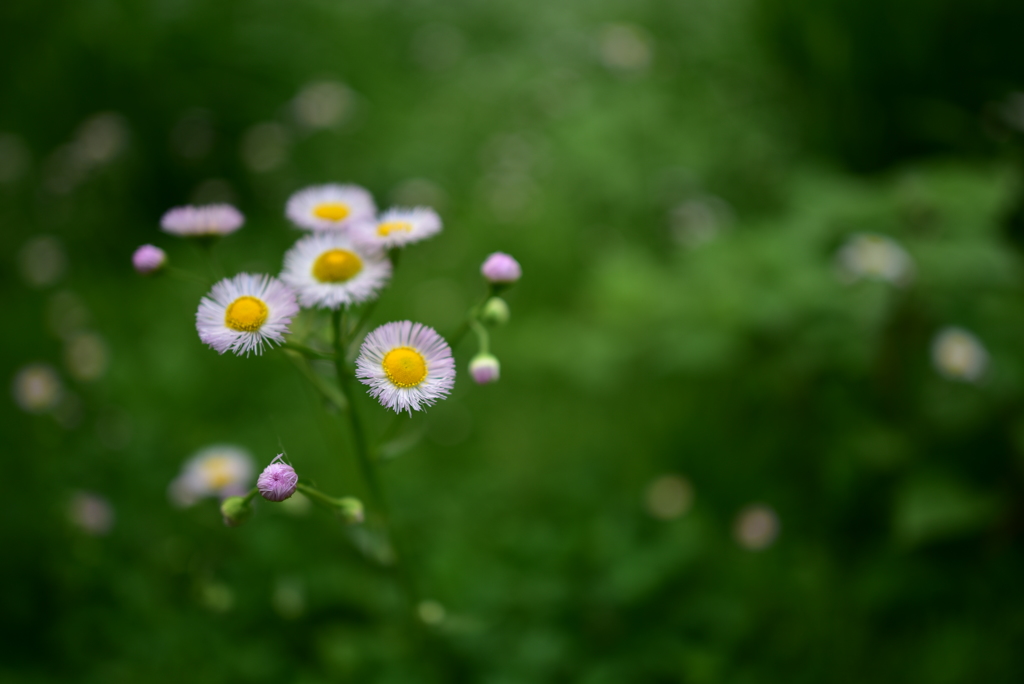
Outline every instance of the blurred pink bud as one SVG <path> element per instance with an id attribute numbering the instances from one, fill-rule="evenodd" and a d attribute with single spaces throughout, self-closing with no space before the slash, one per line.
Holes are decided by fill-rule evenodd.
<path id="1" fill-rule="evenodd" d="M 486 279 L 492 283 L 501 284 L 509 284 L 514 283 L 520 279 L 521 275 L 521 268 L 519 263 L 510 255 L 501 252 L 497 252 L 492 254 L 486 259 L 481 268 L 481 273 Z"/>
<path id="2" fill-rule="evenodd" d="M 147 244 L 140 247 L 135 251 L 132 257 L 133 266 L 139 274 L 146 275 L 157 271 L 163 267 L 167 260 L 166 253 L 161 249 L 155 246 Z"/>
<path id="3" fill-rule="evenodd" d="M 279 502 L 289 498 L 296 490 L 299 478 L 293 467 L 281 461 L 283 454 L 277 456 L 262 472 L 257 481 L 257 487 L 261 495 L 268 501 Z"/>
<path id="4" fill-rule="evenodd" d="M 470 361 L 470 372 L 475 382 L 482 385 L 497 381 L 500 375 L 500 364 L 498 359 L 494 355 L 483 353 L 479 353 Z"/>

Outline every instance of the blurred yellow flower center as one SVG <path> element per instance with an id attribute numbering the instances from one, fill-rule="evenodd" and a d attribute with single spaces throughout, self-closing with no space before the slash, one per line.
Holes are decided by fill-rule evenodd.
<path id="1" fill-rule="evenodd" d="M 402 388 L 407 388 L 419 385 L 427 377 L 427 369 L 426 362 L 423 356 L 413 349 L 408 347 L 399 347 L 390 351 L 385 355 L 382 365 L 389 380 L 395 385 Z"/>
<path id="2" fill-rule="evenodd" d="M 242 332 L 254 332 L 262 326 L 268 317 L 268 309 L 265 303 L 256 297 L 248 296 L 242 296 L 231 303 L 227 308 L 225 314 L 225 325 L 234 330 Z"/>
<path id="3" fill-rule="evenodd" d="M 340 221 L 346 218 L 350 213 L 349 205 L 339 202 L 325 202 L 315 206 L 312 213 L 319 218 L 332 221 Z"/>
<path id="4" fill-rule="evenodd" d="M 202 463 L 201 468 L 203 473 L 210 488 L 215 489 L 220 489 L 232 483 L 234 479 L 230 465 L 231 465 L 230 459 L 222 456 L 210 458 Z"/>
<path id="5" fill-rule="evenodd" d="M 412 226 L 410 223 L 402 221 L 393 221 L 379 224 L 377 231 L 378 235 L 382 237 L 386 237 L 395 232 L 404 232 L 408 233 L 412 230 Z"/>
<path id="6" fill-rule="evenodd" d="M 343 249 L 332 249 L 321 254 L 314 263 L 312 269 L 312 274 L 321 283 L 334 283 L 345 282 L 359 273 L 363 266 L 362 261 L 356 253 Z"/>

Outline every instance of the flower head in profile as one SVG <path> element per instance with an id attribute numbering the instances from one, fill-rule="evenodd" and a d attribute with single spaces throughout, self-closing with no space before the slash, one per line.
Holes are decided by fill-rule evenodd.
<path id="1" fill-rule="evenodd" d="M 852 281 L 863 279 L 885 281 L 898 285 L 906 285 L 913 279 L 914 267 L 910 256 L 896 241 L 882 235 L 863 233 L 852 236 L 838 251 L 837 260 L 841 275 L 845 280 Z"/>
<path id="2" fill-rule="evenodd" d="M 938 333 L 932 342 L 932 357 L 936 368 L 940 374 L 949 379 L 974 382 L 980 379 L 988 365 L 988 353 L 977 337 L 968 331 L 957 327 L 947 327 Z"/>
<path id="3" fill-rule="evenodd" d="M 304 236 L 286 253 L 281 278 L 285 283 L 295 289 L 301 306 L 308 308 L 317 307 L 336 309 L 344 305 L 357 304 L 375 298 L 390 279 L 392 268 L 390 261 L 377 249 L 355 243 L 348 235 L 340 232 L 322 232 Z"/>
<path id="4" fill-rule="evenodd" d="M 215 284 L 208 295 L 201 300 L 196 316 L 196 324 L 200 339 L 220 353 L 231 351 L 237 354 L 262 353 L 264 344 L 282 343 L 292 318 L 299 311 L 294 292 L 278 280 L 270 276 L 241 273 L 232 278 L 222 280 Z"/>
<path id="5" fill-rule="evenodd" d="M 376 207 L 371 195 L 368 191 L 357 185 L 328 184 L 309 187 L 294 193 L 289 199 L 286 206 L 286 215 L 297 227 L 317 231 L 347 229 L 362 222 L 373 220 L 376 213 Z"/>
<path id="6" fill-rule="evenodd" d="M 227 235 L 239 229 L 244 224 L 244 217 L 234 206 L 227 204 L 212 204 L 208 205 L 176 207 L 165 213 L 161 220 L 162 229 L 166 232 L 184 237 L 203 237 Z"/>
<path id="7" fill-rule="evenodd" d="M 182 506 L 188 506 L 207 496 L 215 496 L 222 499 L 243 494 L 248 488 L 254 473 L 253 459 L 248 452 L 239 447 L 228 445 L 213 445 L 200 450 L 185 463 L 180 474 L 172 482 L 169 489 L 170 498 L 175 503 Z"/>
<path id="8" fill-rule="evenodd" d="M 440 233 L 442 226 L 441 219 L 433 209 L 426 207 L 409 208 L 393 208 L 386 211 L 374 222 L 366 223 L 359 226 L 357 235 L 360 240 L 368 244 L 390 249 L 421 241 Z"/>
<path id="9" fill-rule="evenodd" d="M 481 266 L 481 273 L 485 279 L 494 284 L 510 284 L 514 283 L 520 279 L 522 273 L 520 265 L 515 258 L 507 254 L 501 252 L 497 252 L 490 255 Z"/>
<path id="10" fill-rule="evenodd" d="M 299 479 L 293 467 L 283 461 L 283 454 L 279 454 L 264 470 L 257 479 L 257 488 L 264 499 L 274 502 L 280 502 L 291 497 L 297 487 Z"/>
<path id="11" fill-rule="evenodd" d="M 362 345 L 356 363 L 356 374 L 360 381 L 369 386 L 369 393 L 384 406 L 398 412 L 424 409 L 449 394 L 454 385 L 456 371 L 450 347 L 444 339 L 430 327 L 408 321 L 384 324 L 368 334 Z"/>

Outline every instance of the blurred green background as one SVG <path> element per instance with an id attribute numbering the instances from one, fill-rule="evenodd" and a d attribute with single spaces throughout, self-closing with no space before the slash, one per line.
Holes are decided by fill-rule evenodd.
<path id="1" fill-rule="evenodd" d="M 1024 5 L 1003 0 L 883 0 L 585 0 L 511 2 L 58 0 L 0 4 L 0 284 L 6 309 L 0 375 L 11 389 L 0 405 L 6 472 L 2 511 L 0 679 L 6 682 L 695 682 L 1024 682 L 1024 395 L 1021 153 L 1024 125 L 1024 65 L 1019 48 Z M 526 275 L 508 297 L 514 315 L 492 344 L 504 367 L 500 383 L 480 388 L 468 380 L 469 339 L 457 351 L 460 375 L 453 397 L 399 424 L 412 447 L 383 468 L 402 544 L 424 599 L 422 632 L 409 636 L 394 579 L 359 555 L 342 524 L 324 513 L 264 505 L 243 528 L 224 528 L 212 499 L 182 510 L 168 502 L 167 487 L 191 453 L 213 442 L 245 446 L 261 465 L 285 448 L 301 474 L 330 493 L 365 496 L 341 421 L 327 414 L 280 351 L 249 359 L 218 355 L 197 341 L 193 315 L 206 283 L 136 276 L 129 256 L 143 242 L 163 246 L 176 266 L 202 272 L 201 253 L 157 229 L 162 212 L 183 202 L 235 201 L 248 223 L 219 247 L 227 271 L 275 272 L 298 233 L 282 218 L 285 199 L 298 188 L 323 182 L 355 182 L 370 188 L 380 205 L 429 203 L 444 216 L 445 232 L 408 250 L 375 320 L 415 319 L 449 332 L 483 292 L 478 264 L 495 249 L 516 255 Z M 914 266 L 908 284 L 840 277 L 836 252 L 855 233 L 885 234 L 904 248 Z M 987 350 L 988 367 L 974 383 L 943 377 L 932 364 L 931 341 L 947 325 L 969 329 Z M 52 405 L 21 408 L 16 378 L 25 368 L 55 370 L 63 389 Z M 369 398 L 359 406 L 377 435 L 392 428 L 391 418 Z"/>

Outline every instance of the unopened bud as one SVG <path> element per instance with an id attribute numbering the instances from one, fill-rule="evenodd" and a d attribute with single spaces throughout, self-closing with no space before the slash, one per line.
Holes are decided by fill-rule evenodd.
<path id="1" fill-rule="evenodd" d="M 344 497 L 337 500 L 337 507 L 340 513 L 347 523 L 352 524 L 360 524 L 364 522 L 365 518 L 365 514 L 364 507 L 361 501 L 352 497 Z"/>
<path id="2" fill-rule="evenodd" d="M 276 457 L 262 472 L 257 481 L 257 488 L 264 499 L 275 502 L 279 502 L 289 498 L 296 490 L 299 478 L 292 466 L 281 461 L 283 454 Z"/>
<path id="3" fill-rule="evenodd" d="M 502 252 L 497 252 L 490 255 L 481 266 L 481 274 L 490 282 L 496 284 L 512 284 L 519 280 L 521 276 L 521 268 L 519 263 L 511 256 Z"/>
<path id="4" fill-rule="evenodd" d="M 497 326 L 506 324 L 510 317 L 510 310 L 508 305 L 505 300 L 499 297 L 491 297 L 484 305 L 479 317 L 483 323 L 490 326 Z"/>
<path id="5" fill-rule="evenodd" d="M 161 249 L 155 246 L 147 244 L 140 247 L 133 253 L 132 262 L 135 269 L 139 274 L 146 275 L 159 271 L 166 264 L 167 258 L 166 253 Z"/>
<path id="6" fill-rule="evenodd" d="M 499 361 L 495 356 L 485 353 L 479 353 L 470 361 L 470 373 L 477 384 L 486 384 L 497 381 L 500 374 L 500 365 Z"/>
<path id="7" fill-rule="evenodd" d="M 246 521 L 252 515 L 252 509 L 250 501 L 247 497 L 237 496 L 232 496 L 224 500 L 221 505 L 221 511 L 225 525 L 232 527 L 237 527 Z"/>

